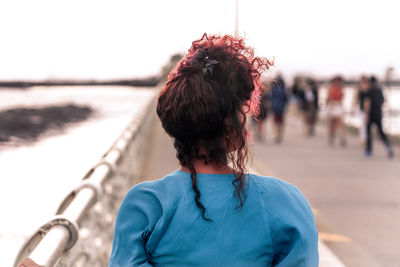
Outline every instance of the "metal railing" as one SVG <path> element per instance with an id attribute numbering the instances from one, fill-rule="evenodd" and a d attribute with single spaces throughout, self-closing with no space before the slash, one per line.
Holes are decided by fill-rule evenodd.
<path id="1" fill-rule="evenodd" d="M 127 191 L 138 180 L 146 153 L 148 143 L 145 139 L 149 138 L 153 123 L 154 114 L 153 109 L 155 101 L 154 94 L 143 106 L 128 126 L 95 166 L 90 169 L 84 176 L 80 184 L 68 194 L 60 204 L 54 217 L 40 227 L 24 244 L 18 253 L 14 262 L 14 267 L 18 266 L 25 258 L 29 258 L 39 265 L 50 266 L 106 266 L 111 247 L 113 230 L 113 225 L 119 204 Z"/>

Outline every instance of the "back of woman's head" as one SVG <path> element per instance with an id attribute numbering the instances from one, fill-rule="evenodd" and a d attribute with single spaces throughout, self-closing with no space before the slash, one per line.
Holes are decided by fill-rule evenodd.
<path id="1" fill-rule="evenodd" d="M 158 98 L 157 112 L 163 127 L 170 136 L 174 138 L 174 145 L 177 151 L 177 157 L 181 165 L 191 170 L 192 184 L 196 194 L 196 204 L 202 211 L 203 219 L 205 210 L 200 201 L 200 193 L 197 188 L 196 181 L 196 172 L 193 165 L 193 160 L 200 159 L 206 164 L 214 164 L 214 166 L 226 166 L 231 161 L 236 178 L 234 183 L 241 207 L 245 198 L 243 186 L 245 169 L 247 158 L 247 143 L 246 114 L 250 109 L 253 113 L 257 113 L 259 98 L 262 87 L 260 78 L 263 70 L 268 68 L 271 64 L 267 59 L 255 57 L 252 48 L 245 46 L 243 39 L 226 36 L 208 36 L 204 34 L 202 38 L 194 42 L 188 52 L 169 75 L 167 81 Z"/>

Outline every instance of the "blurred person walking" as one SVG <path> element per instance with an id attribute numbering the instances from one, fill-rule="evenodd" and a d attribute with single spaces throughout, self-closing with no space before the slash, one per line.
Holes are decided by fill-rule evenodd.
<path id="1" fill-rule="evenodd" d="M 391 158 L 394 156 L 393 150 L 390 142 L 383 130 L 382 125 L 382 116 L 383 118 L 382 110 L 382 106 L 384 102 L 384 98 L 381 87 L 380 87 L 376 78 L 377 77 L 371 76 L 369 80 L 369 88 L 365 97 L 364 107 L 366 112 L 368 115 L 367 120 L 366 135 L 367 137 L 365 149 L 365 156 L 370 157 L 372 154 L 372 140 L 371 129 L 372 125 L 376 126 L 380 137 L 387 149 L 388 157 Z"/>
<path id="2" fill-rule="evenodd" d="M 300 76 L 295 76 L 294 81 L 291 91 L 294 98 L 297 104 L 299 114 L 307 129 L 307 124 L 305 120 L 305 115 L 307 108 L 307 104 L 305 98 L 305 83 L 306 85 L 304 78 Z"/>
<path id="3" fill-rule="evenodd" d="M 306 130 L 306 134 L 309 136 L 313 136 L 315 133 L 315 125 L 317 120 L 318 104 L 319 99 L 318 92 L 318 88 L 314 80 L 310 78 L 305 79 L 305 78 L 298 77 L 294 84 L 292 88 L 292 94 L 296 97 L 298 104 L 300 112 L 301 111 L 303 118 Z"/>
<path id="4" fill-rule="evenodd" d="M 304 83 L 302 77 L 298 76 L 297 75 L 294 79 L 293 84 L 291 89 L 291 93 L 295 100 L 297 104 L 298 109 L 302 114 L 303 112 L 303 104 L 304 104 L 302 99 L 304 98 L 304 94 L 303 87 Z"/>
<path id="5" fill-rule="evenodd" d="M 340 133 L 340 142 L 341 146 L 346 146 L 345 131 L 345 126 L 343 120 L 344 111 L 343 104 L 343 90 L 342 86 L 343 80 L 340 76 L 333 77 L 333 79 L 330 87 L 328 91 L 327 101 L 326 101 L 328 120 L 328 133 L 329 131 L 328 139 L 329 145 L 333 146 L 335 141 L 336 135 L 339 130 Z"/>
<path id="6" fill-rule="evenodd" d="M 315 125 L 317 120 L 318 108 L 319 95 L 318 94 L 318 88 L 316 83 L 313 79 L 309 78 L 306 81 L 304 92 L 304 109 L 305 121 L 307 129 L 307 134 L 312 137 L 315 133 Z"/>
<path id="7" fill-rule="evenodd" d="M 284 117 L 286 109 L 286 106 L 288 102 L 288 98 L 285 85 L 283 78 L 279 75 L 271 85 L 271 91 L 270 95 L 271 101 L 271 106 L 274 117 L 274 125 L 276 133 L 275 140 L 276 143 L 281 143 L 283 136 L 283 131 Z"/>
<path id="8" fill-rule="evenodd" d="M 261 142 L 265 139 L 265 135 L 267 134 L 263 133 L 266 131 L 265 126 L 265 122 L 267 119 L 270 107 L 270 91 L 269 86 L 265 85 L 266 89 L 261 95 L 260 97 L 259 108 L 259 114 L 255 116 L 251 115 L 253 128 L 255 132 L 255 136 L 257 141 Z"/>

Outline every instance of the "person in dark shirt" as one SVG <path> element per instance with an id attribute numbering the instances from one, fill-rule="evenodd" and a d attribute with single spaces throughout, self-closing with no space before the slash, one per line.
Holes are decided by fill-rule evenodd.
<path id="1" fill-rule="evenodd" d="M 384 102 L 384 97 L 381 89 L 378 85 L 377 79 L 373 75 L 369 80 L 370 86 L 367 93 L 365 97 L 365 101 L 363 103 L 363 107 L 368 114 L 367 123 L 367 138 L 365 150 L 365 156 L 372 156 L 372 144 L 371 127 L 374 123 L 378 130 L 379 135 L 381 139 L 387 148 L 389 158 L 393 157 L 393 152 L 392 147 L 389 140 L 384 132 L 382 128 L 382 106 Z"/>
<path id="2" fill-rule="evenodd" d="M 283 131 L 284 117 L 288 101 L 288 97 L 286 91 L 285 84 L 283 78 L 279 75 L 273 83 L 272 83 L 270 95 L 272 112 L 274 116 L 274 125 L 276 130 L 276 134 L 275 143 L 281 143 L 283 136 Z"/>
<path id="3" fill-rule="evenodd" d="M 305 116 L 305 121 L 307 128 L 307 132 L 309 136 L 313 136 L 315 133 L 315 125 L 317 120 L 318 112 L 318 104 L 319 100 L 318 91 L 318 87 L 316 83 L 313 79 L 309 78 L 306 81 L 306 85 L 304 91 L 304 100 L 303 98 L 304 103 L 303 105 L 305 108 L 304 112 Z"/>
<path id="4" fill-rule="evenodd" d="M 296 77 L 292 89 L 292 94 L 298 102 L 299 109 L 303 116 L 306 128 L 306 132 L 308 136 L 313 136 L 315 133 L 315 125 L 317 120 L 318 112 L 318 104 L 319 100 L 318 91 L 318 87 L 315 81 L 310 78 L 306 78 Z"/>

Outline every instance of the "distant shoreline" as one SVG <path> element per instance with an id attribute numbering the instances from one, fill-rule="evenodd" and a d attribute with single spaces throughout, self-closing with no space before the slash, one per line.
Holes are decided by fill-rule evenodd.
<path id="1" fill-rule="evenodd" d="M 162 78 L 159 76 L 151 76 L 151 77 L 132 79 L 99 80 L 76 80 L 72 79 L 58 80 L 44 80 L 40 81 L 24 80 L 16 80 L 0 81 L 0 88 L 23 88 L 21 89 L 37 86 L 108 86 L 112 85 L 121 86 L 144 87 L 152 87 L 156 86 L 161 82 Z M 400 80 L 392 80 L 389 85 L 386 81 L 381 81 L 381 85 L 385 87 L 400 87 Z M 344 80 L 344 86 L 356 86 L 359 84 L 359 80 Z M 327 79 L 322 79 L 315 82 L 320 86 L 324 85 L 331 82 Z"/>
<path id="2" fill-rule="evenodd" d="M 380 85 L 386 88 L 389 87 L 400 87 L 400 80 L 391 80 L 389 83 L 384 80 L 380 80 Z M 360 82 L 360 80 L 344 80 L 343 83 L 344 86 L 358 86 Z M 332 81 L 327 79 L 325 80 L 316 80 L 317 84 L 321 86 L 322 85 L 328 84 Z"/>
<path id="3" fill-rule="evenodd" d="M 121 86 L 144 87 L 153 87 L 157 85 L 161 80 L 161 78 L 157 76 L 150 77 L 138 79 L 129 79 L 107 80 L 50 80 L 36 81 L 20 80 L 0 81 L 0 88 L 21 88 L 23 89 L 36 86 L 108 86 L 112 85 Z"/>

